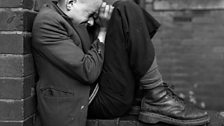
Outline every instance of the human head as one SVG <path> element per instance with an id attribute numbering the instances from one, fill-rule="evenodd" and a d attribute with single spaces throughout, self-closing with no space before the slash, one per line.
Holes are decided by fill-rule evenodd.
<path id="1" fill-rule="evenodd" d="M 100 7 L 103 1 L 101 0 L 59 0 L 58 3 L 58 5 L 66 15 L 70 17 L 75 23 L 79 24 L 85 22 L 86 22 L 90 19 L 93 14 L 98 12 L 98 10 Z"/>

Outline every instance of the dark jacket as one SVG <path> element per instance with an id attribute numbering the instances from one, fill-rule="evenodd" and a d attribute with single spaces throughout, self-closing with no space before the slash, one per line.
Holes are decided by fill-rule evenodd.
<path id="1" fill-rule="evenodd" d="M 45 7 L 40 11 L 35 20 L 33 25 L 32 38 L 33 38 L 32 42 L 33 54 L 37 70 L 37 73 L 39 77 L 36 88 L 37 94 L 37 100 L 38 112 L 42 125 L 43 126 L 85 126 L 88 105 L 89 91 L 89 85 L 93 84 L 100 74 L 102 68 L 104 53 L 104 45 L 98 41 L 98 39 L 93 42 L 90 41 L 88 34 L 84 26 L 75 24 L 53 3 Z"/>

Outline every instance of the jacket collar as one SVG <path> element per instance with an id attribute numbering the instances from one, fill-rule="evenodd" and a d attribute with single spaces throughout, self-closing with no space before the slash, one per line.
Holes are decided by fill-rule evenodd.
<path id="1" fill-rule="evenodd" d="M 51 8 L 53 9 L 64 18 L 68 21 L 71 21 L 72 23 L 72 19 L 65 14 L 57 5 L 57 2 L 56 1 L 52 1 L 52 4 L 51 2 L 52 7 Z"/>

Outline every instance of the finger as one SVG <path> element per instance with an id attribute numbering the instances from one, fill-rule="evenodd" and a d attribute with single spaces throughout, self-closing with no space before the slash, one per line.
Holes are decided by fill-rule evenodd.
<path id="1" fill-rule="evenodd" d="M 104 16 L 106 4 L 107 3 L 103 2 L 100 8 L 99 16 L 102 17 Z"/>
<path id="2" fill-rule="evenodd" d="M 110 16 L 112 14 L 114 7 L 112 6 L 110 6 L 110 12 L 109 10 Z"/>
<path id="3" fill-rule="evenodd" d="M 114 10 L 114 6 L 111 5 L 112 12 Z"/>
<path id="4" fill-rule="evenodd" d="M 110 19 L 114 8 L 112 5 L 110 5 L 108 15 L 107 19 Z"/>
<path id="5" fill-rule="evenodd" d="M 101 7 L 105 7 L 107 4 L 108 3 L 104 2 L 101 4 Z"/>
<path id="6" fill-rule="evenodd" d="M 103 14 L 104 13 L 106 5 L 106 2 L 103 2 L 100 8 L 100 10 Z"/>
<path id="7" fill-rule="evenodd" d="M 106 5 L 104 15 L 105 18 L 109 18 L 108 17 L 110 10 L 110 6 L 108 5 Z"/>

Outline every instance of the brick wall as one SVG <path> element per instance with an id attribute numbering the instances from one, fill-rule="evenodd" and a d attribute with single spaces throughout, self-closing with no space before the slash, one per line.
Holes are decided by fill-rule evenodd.
<path id="1" fill-rule="evenodd" d="M 161 73 L 163 74 L 163 77 L 167 82 L 175 85 L 179 95 L 203 108 L 215 110 L 224 110 L 224 72 L 224 8 L 224 4 L 223 0 L 146 0 L 145 6 L 148 12 L 152 14 L 161 24 L 161 27 L 153 40 L 156 50 Z"/>
<path id="2" fill-rule="evenodd" d="M 0 126 L 32 126 L 34 118 L 35 112 L 35 106 L 34 83 L 34 71 L 33 60 L 30 48 L 32 23 L 34 18 L 36 14 L 35 10 L 38 10 L 44 1 L 24 0 L 0 0 Z"/>

